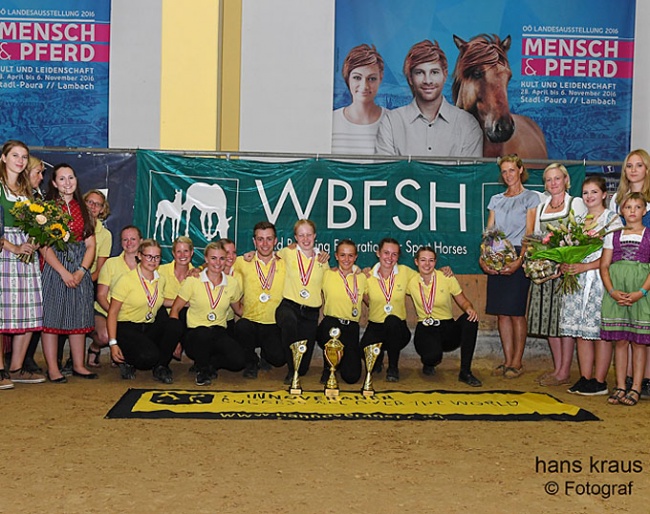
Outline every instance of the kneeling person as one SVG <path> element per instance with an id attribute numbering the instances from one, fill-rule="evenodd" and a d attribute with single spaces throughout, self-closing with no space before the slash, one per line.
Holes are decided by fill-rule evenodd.
<path id="1" fill-rule="evenodd" d="M 246 366 L 243 374 L 244 378 L 257 378 L 260 362 L 255 349 L 260 348 L 260 356 L 272 366 L 279 367 L 286 364 L 285 351 L 282 344 L 280 329 L 275 322 L 275 312 L 282 299 L 285 275 L 285 261 L 277 258 L 274 251 L 277 240 L 275 227 L 271 222 L 263 221 L 256 224 L 253 230 L 255 251 L 252 260 L 248 261 L 242 256 L 237 258 L 234 265 L 235 275 L 243 291 L 243 316 L 235 323 L 235 335 L 242 345 L 246 356 Z"/>
<path id="2" fill-rule="evenodd" d="M 435 268 L 437 258 L 434 250 L 430 247 L 423 247 L 416 252 L 415 262 L 420 274 L 409 281 L 406 293 L 412 296 L 418 319 L 414 339 L 415 349 L 422 359 L 424 375 L 434 375 L 436 366 L 442 361 L 443 352 L 452 352 L 460 347 L 461 359 L 459 381 L 478 388 L 483 384 L 471 373 L 471 365 L 476 344 L 478 329 L 478 315 L 471 303 L 463 293 L 459 283 L 455 277 L 445 277 L 443 273 Z M 452 298 L 465 313 L 457 319 L 453 319 L 451 302 Z"/>
<path id="3" fill-rule="evenodd" d="M 216 377 L 216 370 L 224 368 L 234 372 L 244 369 L 244 352 L 240 344 L 227 333 L 227 316 L 230 306 L 239 316 L 240 310 L 241 289 L 235 278 L 225 275 L 226 252 L 224 246 L 219 241 L 207 244 L 204 252 L 206 267 L 198 277 L 189 277 L 185 279 L 171 308 L 170 318 L 178 319 L 180 311 L 189 304 L 187 312 L 187 323 L 188 331 L 185 340 L 185 349 L 188 356 L 194 360 L 197 369 L 196 386 L 209 385 L 212 378 Z M 178 339 L 181 334 L 174 334 L 169 336 Z"/>

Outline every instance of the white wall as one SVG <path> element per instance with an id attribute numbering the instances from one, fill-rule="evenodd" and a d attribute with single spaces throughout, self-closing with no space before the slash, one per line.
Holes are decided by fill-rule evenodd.
<path id="1" fill-rule="evenodd" d="M 333 89 L 334 0 L 243 0 L 240 150 L 245 151 L 295 152 L 314 152 L 329 153 L 331 146 L 331 120 Z"/>
<path id="2" fill-rule="evenodd" d="M 109 100 L 109 148 L 160 148 L 161 37 L 162 9 L 161 0 L 112 0 L 111 25 L 111 58 Z"/>
<path id="3" fill-rule="evenodd" d="M 631 149 L 642 148 L 650 149 L 650 51 L 650 34 L 647 29 L 650 22 L 650 3 L 646 0 L 637 0 L 637 9 L 635 33 L 635 55 L 634 68 L 632 130 Z"/>

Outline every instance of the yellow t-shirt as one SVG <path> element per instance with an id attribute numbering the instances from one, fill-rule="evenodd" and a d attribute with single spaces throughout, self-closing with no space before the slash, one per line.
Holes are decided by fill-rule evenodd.
<path id="1" fill-rule="evenodd" d="M 110 231 L 104 227 L 103 223 L 99 220 L 96 221 L 95 229 L 96 247 L 95 256 L 90 271 L 91 274 L 96 271 L 98 257 L 104 257 L 108 258 L 110 256 L 112 245 L 112 235 Z"/>
<path id="2" fill-rule="evenodd" d="M 355 280 L 357 285 L 357 301 L 353 304 L 352 300 L 347 292 L 343 279 L 338 270 L 335 271 L 330 269 L 324 273 L 322 288 L 325 301 L 323 311 L 323 315 L 359 322 L 361 314 L 361 305 L 363 301 L 363 296 L 367 293 L 368 287 L 367 277 L 362 273 L 356 273 L 352 272 L 345 277 L 350 292 L 354 293 L 355 287 Z M 356 314 L 352 313 L 356 308 Z"/>
<path id="3" fill-rule="evenodd" d="M 98 285 L 104 285 L 109 287 L 107 297 L 109 304 L 111 297 L 111 290 L 115 285 L 121 276 L 131 271 L 124 259 L 124 251 L 118 256 L 107 259 L 98 276 Z M 94 304 L 94 309 L 106 316 L 107 313 L 96 300 Z"/>
<path id="4" fill-rule="evenodd" d="M 123 303 L 118 315 L 118 321 L 125 321 L 137 323 L 153 323 L 154 319 L 164 300 L 162 292 L 164 289 L 164 279 L 155 271 L 153 281 L 144 280 L 147 289 L 152 297 L 157 296 L 152 307 L 148 306 L 148 299 L 143 285 L 140 280 L 139 266 L 120 277 L 115 286 L 111 288 L 111 298 Z M 148 320 L 147 315 L 150 311 L 152 314 Z"/>
<path id="5" fill-rule="evenodd" d="M 242 256 L 238 257 L 234 264 L 235 276 L 243 292 L 243 317 L 251 321 L 263 324 L 275 324 L 275 311 L 282 299 L 282 295 L 286 273 L 285 261 L 280 259 L 272 259 L 267 265 L 256 256 L 252 261 L 246 262 Z M 275 271 L 270 290 L 263 290 L 256 266 L 256 261 L 259 265 L 263 276 L 268 278 L 272 263 L 275 262 Z M 259 297 L 264 293 L 269 296 L 268 301 L 262 302 Z"/>
<path id="6" fill-rule="evenodd" d="M 384 283 L 387 293 L 389 289 L 389 280 L 385 280 L 378 274 L 379 262 L 372 269 L 371 275 L 368 279 L 369 321 L 379 323 L 383 323 L 385 319 L 389 314 L 397 316 L 401 320 L 406 320 L 406 312 L 405 299 L 407 286 L 409 282 L 413 277 L 419 275 L 414 270 L 404 265 L 396 265 L 393 272 L 395 277 L 393 290 L 390 302 L 392 308 L 391 312 L 386 312 L 385 307 L 387 303 L 386 299 L 379 284 L 379 280 Z"/>
<path id="7" fill-rule="evenodd" d="M 427 314 L 424 308 L 420 286 L 421 284 L 424 297 L 428 300 L 432 290 L 434 280 L 432 279 L 429 285 L 425 284 L 423 279 L 419 274 L 410 280 L 407 289 L 407 293 L 411 296 L 414 303 L 417 315 L 418 321 L 422 321 L 426 318 L 445 320 L 453 319 L 452 308 L 452 303 L 453 297 L 461 293 L 462 290 L 460 285 L 455 277 L 445 277 L 441 271 L 435 269 L 435 278 L 436 286 L 433 301 L 433 308 L 431 314 Z"/>
<path id="8" fill-rule="evenodd" d="M 174 272 L 175 268 L 175 263 L 173 260 L 172 262 L 160 265 L 158 269 L 158 273 L 165 278 L 165 289 L 163 293 L 164 298 L 174 300 L 178 294 L 182 284 L 177 278 Z M 193 266 L 190 262 L 189 269 L 193 269 Z"/>
<path id="9" fill-rule="evenodd" d="M 198 277 L 188 277 L 181 286 L 178 297 L 190 304 L 187 313 L 187 328 L 195 328 L 201 326 L 227 326 L 227 316 L 230 304 L 239 301 L 243 295 L 237 280 L 222 273 L 222 282 L 214 288 L 207 276 L 207 270 L 203 270 Z M 212 308 L 210 299 L 206 284 L 210 289 L 213 301 L 218 301 L 216 307 Z"/>
<path id="10" fill-rule="evenodd" d="M 314 263 L 311 276 L 306 286 L 301 283 L 298 261 L 300 257 L 306 274 L 310 264 L 310 259 L 303 255 L 299 248 L 291 249 L 285 247 L 277 252 L 278 256 L 285 260 L 286 272 L 286 277 L 284 283 L 283 297 L 305 306 L 317 308 L 321 306 L 322 302 L 321 294 L 323 277 L 325 270 L 329 269 L 329 263 L 319 263 L 317 259 L 318 250 L 314 249 Z M 300 291 L 307 291 L 308 294 L 306 298 L 304 292 L 302 296 Z"/>

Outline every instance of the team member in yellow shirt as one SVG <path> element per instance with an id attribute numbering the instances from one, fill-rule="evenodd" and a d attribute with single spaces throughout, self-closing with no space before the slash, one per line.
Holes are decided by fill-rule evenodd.
<path id="1" fill-rule="evenodd" d="M 285 276 L 285 261 L 276 258 L 274 248 L 277 242 L 275 226 L 271 222 L 263 221 L 256 224 L 253 230 L 255 251 L 253 260 L 248 261 L 242 256 L 237 258 L 234 265 L 235 275 L 243 291 L 243 315 L 235 324 L 235 337 L 242 345 L 246 354 L 246 366 L 243 373 L 244 378 L 257 378 L 259 366 L 259 359 L 255 350 L 259 347 L 262 358 L 276 368 L 286 364 L 284 347 L 282 345 L 280 330 L 275 321 L 275 312 L 282 299 Z"/>
<path id="2" fill-rule="evenodd" d="M 110 207 L 104 193 L 96 189 L 84 193 L 83 198 L 89 213 L 95 222 L 95 227 L 96 247 L 95 258 L 90 269 L 91 277 L 94 283 L 97 281 L 100 270 L 106 261 L 110 256 L 112 245 L 112 233 L 104 226 L 104 222 L 110 213 Z"/>
<path id="3" fill-rule="evenodd" d="M 96 289 L 96 300 L 94 304 L 94 310 L 95 330 L 91 335 L 93 342 L 88 346 L 87 366 L 92 367 L 100 367 L 100 357 L 101 349 L 108 346 L 109 338 L 106 326 L 106 318 L 110 303 L 110 290 L 117 282 L 122 275 L 136 268 L 138 249 L 143 239 L 140 230 L 131 224 L 121 229 L 120 240 L 123 251 L 120 255 L 107 259 L 100 271 Z"/>
<path id="4" fill-rule="evenodd" d="M 443 353 L 453 351 L 460 347 L 461 359 L 459 381 L 474 387 L 479 387 L 483 384 L 471 373 L 471 366 L 476 343 L 478 328 L 478 315 L 464 293 L 455 277 L 447 277 L 440 271 L 435 269 L 437 253 L 430 247 L 423 247 L 416 252 L 415 263 L 420 273 L 408 283 L 407 292 L 412 297 L 416 310 L 418 321 L 414 338 L 415 349 L 422 359 L 424 375 L 433 375 L 438 364 L 442 361 Z M 451 299 L 465 312 L 458 319 L 453 320 Z"/>
<path id="5" fill-rule="evenodd" d="M 344 347 L 342 359 L 337 368 L 343 380 L 349 384 L 356 383 L 360 378 L 362 369 L 361 364 L 362 357 L 359 342 L 359 322 L 361 315 L 361 306 L 364 296 L 367 292 L 367 279 L 365 275 L 357 272 L 354 265 L 358 254 L 356 244 L 347 238 L 338 243 L 336 250 L 335 257 L 338 263 L 338 268 L 327 270 L 324 275 L 322 288 L 324 297 L 323 318 L 319 326 L 317 334 L 318 345 L 322 348 L 330 338 L 329 331 L 335 327 L 340 329 L 339 339 Z M 330 370 L 326 359 L 324 359 L 324 370 L 321 379 L 321 383 L 326 383 Z"/>
<path id="6" fill-rule="evenodd" d="M 223 238 L 219 240 L 222 244 L 226 252 L 226 260 L 224 270 L 223 270 L 226 275 L 230 277 L 234 277 L 234 266 L 237 256 L 235 242 L 227 238 Z M 232 308 L 229 308 L 227 316 L 227 328 L 228 334 L 235 339 L 235 314 Z"/>
<path id="7" fill-rule="evenodd" d="M 241 314 L 240 303 L 242 292 L 237 280 L 225 274 L 226 250 L 220 242 L 212 242 L 207 245 L 204 251 L 206 266 L 197 278 L 189 276 L 184 282 L 171 308 L 170 317 L 177 320 L 182 308 L 189 304 L 187 315 L 188 332 L 185 341 L 185 348 L 188 355 L 194 360 L 197 371 L 195 384 L 200 386 L 209 385 L 219 369 L 227 369 L 231 371 L 241 371 L 245 366 L 244 350 L 238 342 L 228 335 L 226 328 L 228 308 L 232 307 L 237 314 Z M 170 337 L 174 337 L 178 340 L 177 330 L 169 329 Z"/>
<path id="8" fill-rule="evenodd" d="M 298 372 L 301 376 L 306 374 L 309 368 L 315 342 L 320 308 L 322 303 L 322 282 L 324 273 L 330 266 L 326 263 L 319 262 L 318 256 L 319 252 L 315 247 L 316 235 L 316 227 L 314 221 L 303 219 L 294 224 L 294 236 L 298 246 L 294 249 L 285 247 L 278 252 L 278 256 L 286 262 L 286 277 L 284 282 L 283 299 L 276 311 L 276 321 L 281 331 L 282 343 L 285 350 L 285 358 L 287 362 L 288 372 L 285 382 L 289 384 L 294 370 L 290 345 L 296 341 L 307 340 L 307 350 L 303 356 Z"/>
<path id="9" fill-rule="evenodd" d="M 186 236 L 180 236 L 172 243 L 172 252 L 173 258 L 172 262 L 161 265 L 158 270 L 160 275 L 165 279 L 164 302 L 164 306 L 170 309 L 179 291 L 184 280 L 189 276 L 198 276 L 198 271 L 193 267 L 191 262 L 194 254 L 194 246 L 192 240 Z M 181 336 L 173 354 L 174 360 L 180 360 L 182 355 L 183 350 L 181 342 L 186 331 L 187 326 L 186 321 L 186 314 L 187 308 L 181 310 L 179 317 L 182 329 Z"/>
<path id="10" fill-rule="evenodd" d="M 406 322 L 406 307 L 405 303 L 406 289 L 409 282 L 417 273 L 407 266 L 398 264 L 401 249 L 399 243 L 394 238 L 385 238 L 380 241 L 377 253 L 379 261 L 372 269 L 368 281 L 368 292 L 366 300 L 369 307 L 369 322 L 361 341 L 361 348 L 375 343 L 382 342 L 382 353 L 376 362 L 374 371 L 380 371 L 382 367 L 383 355 L 384 350 L 388 355 L 388 366 L 386 376 L 386 380 L 390 382 L 399 382 L 399 359 L 401 350 L 410 342 L 411 334 Z"/>
<path id="11" fill-rule="evenodd" d="M 157 272 L 161 258 L 161 248 L 154 239 L 145 239 L 140 245 L 138 253 L 139 264 L 136 268 L 123 275 L 111 289 L 111 299 L 107 319 L 107 326 L 111 356 L 119 365 L 123 379 L 135 378 L 135 369 L 153 369 L 153 378 L 167 384 L 174 382 L 169 365 L 177 340 L 172 337 L 167 329 L 168 315 L 166 309 L 162 308 L 163 300 L 164 281 Z"/>

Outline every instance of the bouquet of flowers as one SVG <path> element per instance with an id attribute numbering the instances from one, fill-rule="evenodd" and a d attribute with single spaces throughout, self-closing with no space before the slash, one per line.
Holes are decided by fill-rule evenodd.
<path id="1" fill-rule="evenodd" d="M 524 239 L 528 245 L 524 267 L 527 276 L 536 283 L 542 283 L 556 273 L 560 262 L 571 264 L 580 263 L 585 257 L 602 248 L 603 238 L 608 232 L 608 227 L 617 219 L 615 218 L 600 230 L 586 230 L 585 223 L 594 217 L 588 214 L 583 220 L 577 220 L 573 211 L 570 211 L 567 223 L 560 223 L 556 226 L 550 223 L 545 226 L 548 231 L 545 235 L 535 234 Z M 558 288 L 558 293 L 573 293 L 579 290 L 580 286 L 576 276 L 570 273 L 564 273 Z"/>
<path id="2" fill-rule="evenodd" d="M 496 271 L 500 271 L 506 265 L 516 260 L 518 255 L 514 247 L 508 239 L 506 239 L 505 234 L 496 227 L 490 227 L 483 234 L 480 247 L 481 253 L 481 257 L 487 266 Z"/>
<path id="3" fill-rule="evenodd" d="M 61 207 L 53 201 L 37 200 L 24 200 L 16 202 L 10 213 L 15 217 L 16 225 L 28 235 L 30 243 L 45 246 L 52 246 L 60 250 L 64 250 L 69 242 L 74 241 L 74 237 L 70 231 L 69 224 L 72 220 L 71 216 L 63 211 Z M 21 254 L 18 258 L 23 262 L 28 263 L 33 262 L 34 256 Z"/>

